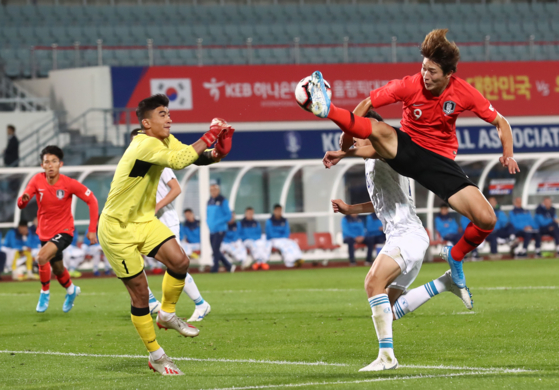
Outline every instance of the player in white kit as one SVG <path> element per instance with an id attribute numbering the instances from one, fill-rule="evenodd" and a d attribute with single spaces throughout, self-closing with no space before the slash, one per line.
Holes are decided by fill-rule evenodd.
<path id="1" fill-rule="evenodd" d="M 410 186 L 409 179 L 396 173 L 386 162 L 377 159 L 369 140 L 356 140 L 356 148 L 345 151 L 328 152 L 323 161 L 328 169 L 342 158 L 353 156 L 366 158 L 366 184 L 372 202 L 354 205 L 348 205 L 340 199 L 332 200 L 333 211 L 347 214 L 368 213 L 375 212 L 382 223 L 386 237 L 386 243 L 375 260 L 365 279 L 365 286 L 379 343 L 379 353 L 377 359 L 359 371 L 378 371 L 398 368 L 398 363 L 393 350 L 392 322 L 415 310 L 434 296 L 446 291 L 452 292 L 460 298 L 469 310 L 474 306 L 468 289 L 459 289 L 452 281 L 450 270 L 440 277 L 420 287 L 407 291 L 419 273 L 429 242 L 428 236 L 420 220 L 416 214 Z M 382 120 L 378 114 L 373 111 L 366 113 L 368 117 Z"/>
<path id="2" fill-rule="evenodd" d="M 155 213 L 159 220 L 165 224 L 173 233 L 180 246 L 180 220 L 174 206 L 174 201 L 181 192 L 180 186 L 172 169 L 165 167 L 161 174 L 157 189 Z M 202 297 L 191 275 L 188 272 L 185 281 L 184 291 L 195 304 L 195 310 L 191 317 L 187 320 L 189 322 L 202 321 L 204 317 L 210 313 L 212 307 Z M 160 307 L 160 303 L 149 288 L 149 302 L 150 312 L 153 314 L 158 312 Z M 131 138 L 135 137 L 141 129 L 136 129 L 131 132 Z"/>

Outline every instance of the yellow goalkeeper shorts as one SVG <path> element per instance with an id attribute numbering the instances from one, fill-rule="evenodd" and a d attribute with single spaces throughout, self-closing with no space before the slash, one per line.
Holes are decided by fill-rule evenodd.
<path id="1" fill-rule="evenodd" d="M 141 254 L 153 257 L 162 244 L 170 239 L 174 238 L 173 232 L 158 219 L 154 217 L 154 219 L 148 222 L 135 223 L 133 222 L 123 223 L 116 219 L 106 215 L 102 214 L 99 221 L 98 234 L 99 241 L 104 253 L 117 277 L 121 279 L 128 279 L 136 276 L 143 272 L 144 266 L 144 260 Z"/>

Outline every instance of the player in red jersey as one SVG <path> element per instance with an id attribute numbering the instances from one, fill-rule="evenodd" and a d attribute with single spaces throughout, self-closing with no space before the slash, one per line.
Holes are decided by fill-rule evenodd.
<path id="1" fill-rule="evenodd" d="M 38 254 L 39 272 L 42 289 L 36 311 L 43 312 L 47 310 L 50 298 L 51 267 L 58 281 L 67 291 L 62 311 L 67 312 L 73 307 L 76 296 L 80 294 L 80 288 L 72 283 L 70 276 L 62 261 L 62 251 L 72 243 L 74 232 L 74 221 L 71 211 L 72 195 L 76 195 L 89 205 L 90 222 L 87 237 L 93 244 L 97 243 L 96 231 L 98 216 L 98 203 L 93 193 L 87 187 L 75 180 L 58 172 L 63 165 L 63 152 L 58 146 L 47 146 L 41 152 L 41 165 L 45 172 L 35 175 L 30 181 L 17 203 L 20 209 L 25 208 L 33 196 L 37 196 L 38 212 L 38 226 L 37 231 L 42 247 Z"/>
<path id="2" fill-rule="evenodd" d="M 328 98 L 321 73 L 314 72 L 309 87 L 312 100 L 311 110 L 316 116 L 331 119 L 344 131 L 343 140 L 344 148 L 353 143 L 353 137 L 370 140 L 374 149 L 396 172 L 414 179 L 448 203 L 458 212 L 472 221 L 465 230 L 463 237 L 454 247 L 445 247 L 442 254 L 451 267 L 453 282 L 462 288 L 466 288 L 462 265 L 464 256 L 481 244 L 494 228 L 496 221 L 496 216 L 491 206 L 477 187 L 466 175 L 454 160 L 458 146 L 455 131 L 455 123 L 459 114 L 465 111 L 472 111 L 480 118 L 496 126 L 503 146 L 503 155 L 499 161 L 513 174 L 520 171 L 513 157 L 513 140 L 509 122 L 493 108 L 489 101 L 471 85 L 454 75 L 460 55 L 457 46 L 446 39 L 447 29 L 439 29 L 428 33 L 420 49 L 424 59 L 420 73 L 390 82 L 385 86 L 371 92 L 370 96 L 357 106 L 365 112 L 370 108 L 376 108 L 396 102 L 403 102 L 403 116 L 400 130 L 377 120 L 356 116 L 347 110 L 335 107 Z"/>

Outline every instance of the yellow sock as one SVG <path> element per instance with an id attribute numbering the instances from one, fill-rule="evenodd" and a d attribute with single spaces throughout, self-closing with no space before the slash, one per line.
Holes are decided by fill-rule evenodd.
<path id="1" fill-rule="evenodd" d="M 149 352 L 153 352 L 161 348 L 156 340 L 155 329 L 153 323 L 153 319 L 149 313 L 146 315 L 140 316 L 136 316 L 131 313 L 131 319 L 139 335 Z"/>
<path id="2" fill-rule="evenodd" d="M 33 258 L 31 252 L 27 251 L 25 251 L 26 261 L 27 270 L 30 271 L 32 271 L 33 267 Z"/>
<path id="3" fill-rule="evenodd" d="M 170 276 L 169 271 L 167 271 L 164 276 L 163 280 L 162 287 L 163 296 L 160 309 L 168 313 L 174 313 L 176 310 L 176 304 L 181 295 L 183 289 L 185 284 L 185 279 L 186 275 L 183 277 L 177 278 L 174 276 L 183 276 L 181 275 Z"/>

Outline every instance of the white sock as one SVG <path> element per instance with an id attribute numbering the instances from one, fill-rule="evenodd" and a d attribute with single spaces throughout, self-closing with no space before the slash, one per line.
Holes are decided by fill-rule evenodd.
<path id="1" fill-rule="evenodd" d="M 50 289 L 46 291 L 41 290 L 41 293 L 44 294 L 50 294 Z"/>
<path id="2" fill-rule="evenodd" d="M 409 313 L 414 311 L 433 297 L 448 290 L 448 283 L 451 283 L 446 274 L 422 286 L 416 288 L 401 296 L 395 303 L 393 308 L 395 320 L 397 320 Z"/>
<path id="3" fill-rule="evenodd" d="M 391 307 L 387 294 L 379 294 L 368 299 L 370 305 L 373 313 L 372 317 L 379 342 L 379 357 L 382 355 L 390 360 L 394 359 L 393 344 L 393 338 L 392 325 L 393 319 Z"/>
<path id="4" fill-rule="evenodd" d="M 157 360 L 161 358 L 165 353 L 163 349 L 161 347 L 157 350 L 152 352 L 150 352 L 150 355 L 153 360 Z"/>
<path id="5" fill-rule="evenodd" d="M 75 286 L 73 283 L 68 287 L 66 289 L 67 294 L 74 294 L 75 290 Z"/>
<path id="6" fill-rule="evenodd" d="M 176 314 L 177 313 L 170 313 L 166 312 L 161 309 L 160 310 L 158 314 L 160 319 L 161 318 L 164 321 L 168 321 L 172 319 Z"/>
<path id="7" fill-rule="evenodd" d="M 202 305 L 205 303 L 205 302 L 200 293 L 195 282 L 190 274 L 187 274 L 186 278 L 185 279 L 185 285 L 183 289 L 184 291 L 189 297 L 197 306 Z"/>
<path id="8" fill-rule="evenodd" d="M 148 288 L 149 295 L 148 299 L 149 301 L 156 300 L 157 300 L 149 287 Z"/>

